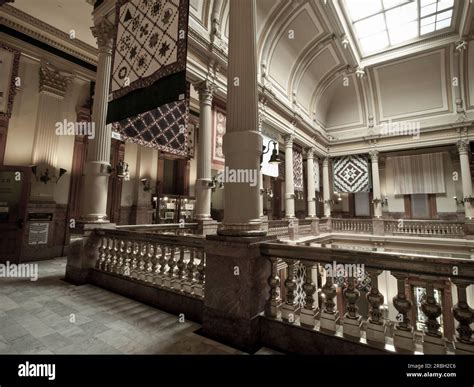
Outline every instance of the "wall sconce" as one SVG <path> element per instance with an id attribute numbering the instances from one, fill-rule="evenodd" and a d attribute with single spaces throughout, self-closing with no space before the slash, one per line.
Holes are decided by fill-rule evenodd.
<path id="1" fill-rule="evenodd" d="M 377 204 L 381 204 L 382 207 L 387 206 L 388 206 L 388 199 L 389 198 L 385 197 L 382 199 L 378 198 L 374 198 L 372 201 L 372 203 Z"/>
<path id="2" fill-rule="evenodd" d="M 304 199 L 304 195 L 303 191 L 296 191 L 295 194 L 295 198 L 296 200 L 300 200 Z"/>
<path id="3" fill-rule="evenodd" d="M 144 178 L 143 178 L 140 180 L 144 187 L 143 186 L 143 191 L 145 192 L 149 192 L 151 189 L 150 181 L 148 179 Z"/>
<path id="4" fill-rule="evenodd" d="M 277 148 L 278 143 L 275 141 L 270 141 L 269 144 L 268 148 L 264 146 L 263 145 L 262 152 L 260 159 L 260 166 L 262 166 L 263 162 L 263 156 L 269 152 L 270 150 L 270 145 L 274 145 L 273 146 L 272 154 L 270 158 L 269 163 L 273 165 L 275 164 L 278 165 L 281 161 L 278 153 Z"/>
<path id="5" fill-rule="evenodd" d="M 453 198 L 455 201 L 457 206 L 461 206 L 461 205 L 463 206 L 464 205 L 464 201 L 457 198 L 457 196 L 454 196 Z"/>
<path id="6" fill-rule="evenodd" d="M 207 183 L 208 185 L 206 186 L 214 191 L 218 187 L 219 189 L 223 189 L 224 187 L 224 183 L 218 181 L 217 176 L 213 176 L 211 181 Z"/>
<path id="7" fill-rule="evenodd" d="M 453 198 L 458 206 L 460 205 L 464 206 L 465 203 L 470 203 L 471 205 L 474 201 L 474 197 L 471 196 L 465 197 L 462 199 L 458 199 L 457 196 L 454 196 Z"/>
<path id="8" fill-rule="evenodd" d="M 469 197 L 464 197 L 463 201 L 464 203 L 468 203 L 472 204 L 474 202 L 474 198 L 471 196 L 467 196 Z"/>
<path id="9" fill-rule="evenodd" d="M 129 176 L 129 165 L 122 160 L 120 160 L 117 165 L 115 169 L 114 169 L 109 165 L 107 168 L 107 173 L 112 174 L 115 170 L 116 177 L 120 179 L 123 179 L 128 180 Z"/>
<path id="10" fill-rule="evenodd" d="M 59 168 L 59 176 L 54 175 L 52 176 L 49 175 L 49 169 L 45 169 L 45 170 L 42 174 L 38 176 L 38 168 L 36 165 L 32 165 L 30 168 L 36 179 L 36 181 L 40 181 L 46 184 L 50 181 L 52 181 L 57 184 L 63 175 L 64 176 L 67 172 L 67 170 L 63 168 Z"/>
<path id="11" fill-rule="evenodd" d="M 262 188 L 260 192 L 261 192 L 262 195 L 266 195 L 268 198 L 269 199 L 273 198 L 274 195 L 272 189 L 270 188 Z"/>

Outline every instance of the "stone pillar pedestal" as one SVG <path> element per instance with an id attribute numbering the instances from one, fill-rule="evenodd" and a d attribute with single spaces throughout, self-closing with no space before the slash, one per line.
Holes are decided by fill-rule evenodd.
<path id="1" fill-rule="evenodd" d="M 432 336 L 425 334 L 423 338 L 423 353 L 426 354 L 446 354 L 446 344 L 444 339 L 440 336 L 441 337 Z"/>
<path id="2" fill-rule="evenodd" d="M 363 316 L 359 316 L 356 318 L 351 318 L 345 317 L 343 320 L 343 335 L 358 339 L 360 339 L 361 335 L 362 317 Z"/>
<path id="3" fill-rule="evenodd" d="M 314 236 L 318 236 L 320 235 L 319 226 L 319 218 L 308 218 L 306 219 L 311 219 L 312 223 L 311 224 L 311 234 Z"/>
<path id="4" fill-rule="evenodd" d="M 339 312 L 335 310 L 335 313 L 328 313 L 324 311 L 322 311 L 320 317 L 320 329 L 323 330 L 333 333 L 335 333 L 337 329 L 337 324 L 339 321 Z"/>
<path id="5" fill-rule="evenodd" d="M 272 237 L 261 238 L 257 237 L 230 237 L 215 235 L 208 235 L 205 246 L 206 258 L 205 278 L 206 282 L 202 328 L 204 334 L 211 338 L 250 352 L 256 350 L 259 345 L 259 316 L 264 310 L 269 291 L 268 279 L 271 273 L 271 266 L 268 261 L 260 256 L 259 242 L 272 239 Z"/>
<path id="6" fill-rule="evenodd" d="M 217 233 L 218 223 L 217 221 L 211 219 L 207 219 L 203 220 L 198 219 L 197 221 L 198 225 L 198 234 L 203 235 L 214 235 Z"/>
<path id="7" fill-rule="evenodd" d="M 470 220 L 466 219 L 464 226 L 464 232 L 467 239 L 474 239 L 474 220 Z"/>
<path id="8" fill-rule="evenodd" d="M 366 329 L 366 337 L 367 341 L 371 343 L 385 345 L 386 335 L 386 326 L 384 323 L 378 324 L 369 321 L 367 324 Z"/>
<path id="9" fill-rule="evenodd" d="M 383 235 L 385 234 L 384 227 L 384 220 L 379 218 L 374 218 L 373 220 L 372 218 L 373 228 L 373 235 Z"/>
<path id="10" fill-rule="evenodd" d="M 413 328 L 407 330 L 395 329 L 393 336 L 393 340 L 395 348 L 399 350 L 410 352 L 414 352 L 415 350 L 414 337 Z"/>

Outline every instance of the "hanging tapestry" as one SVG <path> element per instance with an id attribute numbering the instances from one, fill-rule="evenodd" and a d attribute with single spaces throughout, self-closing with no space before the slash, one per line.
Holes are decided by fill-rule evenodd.
<path id="1" fill-rule="evenodd" d="M 187 128 L 187 149 L 188 157 L 192 158 L 195 154 L 195 146 L 196 142 L 195 140 L 197 124 L 199 120 L 195 115 L 191 114 L 189 116 L 189 120 Z"/>
<path id="2" fill-rule="evenodd" d="M 278 176 L 281 180 L 285 180 L 285 157 L 283 152 L 281 152 L 280 155 L 280 162 L 278 165 Z"/>
<path id="3" fill-rule="evenodd" d="M 303 166 L 303 154 L 301 150 L 297 148 L 293 148 L 293 165 L 294 187 L 294 191 L 298 191 L 303 192 L 304 190 Z"/>
<path id="4" fill-rule="evenodd" d="M 406 156 L 393 157 L 387 158 L 387 166 L 393 171 L 394 195 L 422 194 L 430 194 L 445 193 L 446 189 L 445 182 L 443 153 L 432 153 L 430 154 L 425 154 Z"/>
<path id="5" fill-rule="evenodd" d="M 2 44 L 0 44 L 0 73 L 3 75 L 0 79 L 0 120 L 7 120 L 11 117 L 14 99 L 16 93 L 17 85 L 16 85 L 19 67 L 20 56 L 20 52 Z"/>
<path id="6" fill-rule="evenodd" d="M 120 133 L 125 141 L 156 149 L 165 152 L 180 156 L 189 156 L 188 130 L 189 110 L 189 97 L 184 100 L 170 103 L 112 124 L 113 131 Z"/>
<path id="7" fill-rule="evenodd" d="M 320 176 L 319 161 L 316 157 L 313 161 L 314 167 L 314 178 L 315 190 L 316 192 L 320 192 Z"/>
<path id="8" fill-rule="evenodd" d="M 107 123 L 118 122 L 156 109 L 167 104 L 173 104 L 179 101 L 185 101 L 186 84 L 187 37 L 189 6 L 189 0 L 118 0 L 116 8 L 116 29 L 114 41 L 114 51 L 110 89 L 111 93 L 111 98 L 108 109 Z"/>
<path id="9" fill-rule="evenodd" d="M 213 109 L 213 136 L 212 159 L 212 168 L 218 170 L 223 170 L 224 168 L 225 160 L 223 150 L 223 139 L 226 132 L 226 111 L 216 105 Z"/>
<path id="10" fill-rule="evenodd" d="M 332 160 L 333 166 L 333 170 L 334 190 L 338 192 L 345 193 L 368 192 L 371 188 L 369 172 L 369 161 L 367 155 L 350 155 L 352 156 L 347 156 L 335 158 Z"/>

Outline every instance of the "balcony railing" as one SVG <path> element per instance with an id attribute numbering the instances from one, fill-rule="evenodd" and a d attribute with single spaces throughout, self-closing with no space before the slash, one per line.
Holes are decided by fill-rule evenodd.
<path id="1" fill-rule="evenodd" d="M 454 221 L 410 220 L 401 219 L 399 220 L 384 220 L 384 226 L 385 234 L 390 234 L 395 235 L 399 234 L 421 236 L 444 237 L 464 237 L 464 227 L 463 223 Z"/>
<path id="2" fill-rule="evenodd" d="M 365 233 L 373 233 L 373 226 L 372 219 L 344 219 L 332 218 L 332 232 L 344 232 Z"/>
<path id="3" fill-rule="evenodd" d="M 314 247 L 287 245 L 280 243 L 263 243 L 261 247 L 261 254 L 268 260 L 271 267 L 271 274 L 268 281 L 270 288 L 265 314 L 268 319 L 281 320 L 291 325 L 308 328 L 314 332 L 324 332 L 374 347 L 405 352 L 448 353 L 446 343 L 452 343 L 457 353 L 472 351 L 474 344 L 470 325 L 474 320 L 474 311 L 468 306 L 467 288 L 474 283 L 474 261 L 465 259 L 436 258 L 361 251 L 357 252 Z M 417 343 L 412 318 L 415 306 L 407 294 L 408 279 L 414 275 L 425 283 L 426 293 L 421 304 L 421 308 L 426 318 L 424 332 L 422 332 L 422 344 Z M 397 284 L 397 290 L 392 303 L 398 314 L 393 322 L 385 318 L 381 308 L 385 300 L 379 289 L 379 276 L 385 272 L 394 277 Z M 441 280 L 456 286 L 457 303 L 447 311 L 444 303 L 439 303 L 435 297 L 435 282 Z M 439 319 L 445 312 L 457 322 L 455 337 L 446 337 L 440 326 Z M 366 293 L 368 308 L 368 315 L 365 320 L 359 313 L 358 303 L 361 296 L 361 285 Z M 321 279 L 320 292 L 321 306 L 316 297 L 318 286 L 315 280 L 315 273 L 320 272 Z M 342 305 L 336 301 L 337 290 L 336 283 L 342 287 Z M 340 269 L 357 268 L 356 272 L 349 270 L 333 270 L 336 261 Z M 339 317 L 340 306 L 344 306 L 344 315 Z M 393 335 L 389 332 L 393 326 Z M 284 284 L 280 283 L 284 276 Z"/>
<path id="4" fill-rule="evenodd" d="M 198 228 L 198 223 L 178 223 L 176 224 L 155 224 L 133 225 L 125 225 L 116 227 L 117 230 L 130 231 L 152 233 L 156 233 L 160 234 L 165 233 L 171 233 L 176 235 L 191 234 L 195 234 Z"/>
<path id="5" fill-rule="evenodd" d="M 204 239 L 196 236 L 181 236 L 133 232 L 126 230 L 98 230 L 94 230 L 99 239 L 97 246 L 95 269 L 104 272 L 139 281 L 155 287 L 191 296 L 200 299 L 204 297 L 205 279 L 205 257 L 203 245 Z"/>

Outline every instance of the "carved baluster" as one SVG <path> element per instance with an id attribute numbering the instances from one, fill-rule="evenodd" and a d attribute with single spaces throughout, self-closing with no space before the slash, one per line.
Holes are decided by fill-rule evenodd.
<path id="1" fill-rule="evenodd" d="M 175 246 L 171 246 L 169 250 L 169 256 L 167 261 L 168 269 L 168 270 L 164 279 L 164 283 L 163 285 L 168 288 L 171 288 L 171 286 L 174 276 L 174 271 L 176 263 L 175 258 L 175 254 L 176 248 Z"/>
<path id="2" fill-rule="evenodd" d="M 118 259 L 119 247 L 120 240 L 118 238 L 114 237 L 112 239 L 112 243 L 110 251 L 110 262 L 109 264 L 108 271 L 114 273 L 116 269 Z"/>
<path id="3" fill-rule="evenodd" d="M 446 348 L 444 339 L 442 334 L 440 331 L 440 325 L 437 320 L 442 313 L 442 309 L 440 305 L 435 299 L 433 281 L 429 280 L 426 286 L 426 294 L 421 303 L 421 308 L 423 312 L 427 317 L 426 326 L 423 339 L 423 352 L 426 354 L 446 354 Z"/>
<path id="4" fill-rule="evenodd" d="M 98 248 L 99 257 L 96 263 L 96 268 L 100 270 L 101 270 L 105 261 L 106 257 L 106 249 L 105 251 L 107 239 L 105 236 L 100 238 L 100 242 Z"/>
<path id="5" fill-rule="evenodd" d="M 290 260 L 286 261 L 288 267 L 288 273 L 287 278 L 284 284 L 286 289 L 286 299 L 281 309 L 281 318 L 291 323 L 294 323 L 296 319 L 296 315 L 300 308 L 296 301 L 296 290 L 297 286 L 296 279 L 296 275 L 297 261 Z"/>
<path id="6" fill-rule="evenodd" d="M 183 286 L 183 291 L 187 293 L 192 294 L 193 292 L 193 287 L 195 275 L 195 272 L 197 267 L 195 264 L 195 260 L 196 250 L 191 248 L 190 253 L 190 257 L 188 262 L 186 266 L 186 269 L 184 277 L 185 280 Z"/>
<path id="7" fill-rule="evenodd" d="M 315 319 L 317 308 L 317 301 L 315 301 L 313 296 L 315 293 L 317 288 L 317 284 L 313 280 L 313 272 L 316 266 L 312 263 L 304 262 L 305 272 L 305 282 L 303 285 L 303 290 L 305 294 L 304 302 L 304 306 L 301 310 L 300 315 L 300 324 L 306 326 L 313 328 L 315 325 Z"/>
<path id="8" fill-rule="evenodd" d="M 456 353 L 459 354 L 474 354 L 474 343 L 472 340 L 472 334 L 473 332 L 470 326 L 474 321 L 474 313 L 473 309 L 469 307 L 467 300 L 467 294 L 466 292 L 467 288 L 470 284 L 470 282 L 463 280 L 452 279 L 452 282 L 456 285 L 458 298 L 457 304 L 453 308 L 453 315 L 458 323 L 458 327 L 456 329 L 457 333 L 454 344 Z"/>
<path id="9" fill-rule="evenodd" d="M 164 286 L 164 283 L 166 275 L 167 258 L 168 254 L 167 253 L 168 248 L 166 245 L 162 245 L 164 246 L 161 246 L 161 251 L 162 253 L 159 261 L 160 263 L 159 277 L 157 278 L 156 283 L 161 286 Z"/>
<path id="10" fill-rule="evenodd" d="M 140 249 L 138 242 L 133 242 L 132 250 L 131 254 L 132 254 L 131 264 L 130 271 L 130 277 L 133 278 L 137 278 L 138 274 L 139 261 Z"/>
<path id="11" fill-rule="evenodd" d="M 356 287 L 355 281 L 356 281 L 355 277 L 356 273 L 349 273 L 348 278 L 348 284 L 343 293 L 346 303 L 346 312 L 344 316 L 343 325 L 343 334 L 349 336 L 359 338 L 361 332 L 360 328 L 362 323 L 362 316 L 359 315 L 358 310 L 357 302 L 360 296 L 360 292 Z"/>
<path id="12" fill-rule="evenodd" d="M 139 248 L 137 270 L 137 278 L 144 281 L 146 272 L 145 271 L 147 254 L 146 249 L 147 251 L 147 243 L 145 242 L 139 242 Z"/>
<path id="13" fill-rule="evenodd" d="M 198 257 L 200 261 L 198 266 L 197 267 L 196 282 L 193 286 L 193 288 L 194 294 L 200 297 L 204 297 L 205 285 L 205 253 L 199 249 L 198 253 Z"/>
<path id="14" fill-rule="evenodd" d="M 148 282 L 152 282 L 153 280 L 153 271 L 155 260 L 155 255 L 154 244 L 148 241 L 147 246 L 146 256 L 145 275 L 145 281 Z"/>
<path id="15" fill-rule="evenodd" d="M 173 279 L 172 284 L 172 288 L 177 290 L 181 290 L 182 288 L 182 279 L 185 266 L 186 265 L 184 260 L 185 258 L 185 248 L 183 247 L 179 247 L 179 258 L 177 262 L 176 263 L 176 269 L 175 276 Z"/>
<path id="16" fill-rule="evenodd" d="M 124 261 L 124 243 L 123 239 L 118 239 L 117 250 L 117 257 L 116 262 L 114 266 L 113 272 L 116 273 L 120 274 L 122 272 L 122 268 Z"/>
<path id="17" fill-rule="evenodd" d="M 114 238 L 112 237 L 107 237 L 106 257 L 106 259 L 103 265 L 103 270 L 108 272 L 110 269 L 112 261 L 113 253 Z"/>
<path id="18" fill-rule="evenodd" d="M 373 343 L 380 343 L 385 344 L 386 325 L 385 324 L 380 307 L 384 302 L 384 297 L 380 292 L 378 288 L 378 277 L 382 272 L 381 270 L 370 269 L 366 270 L 370 277 L 370 290 L 367 294 L 366 297 L 369 307 L 369 316 L 366 329 L 366 340 Z"/>
<path id="19" fill-rule="evenodd" d="M 267 301 L 265 311 L 265 316 L 277 318 L 278 314 L 278 311 L 281 305 L 280 288 L 280 278 L 278 269 L 278 265 L 279 259 L 275 258 L 270 258 L 271 266 L 271 274 L 268 280 L 268 283 L 270 287 L 269 295 L 269 299 Z"/>
<path id="20" fill-rule="evenodd" d="M 156 243 L 154 247 L 154 254 L 152 270 L 151 274 L 152 278 L 152 280 L 151 280 L 153 284 L 158 284 L 159 274 L 160 265 L 161 251 L 161 247 L 159 243 Z"/>
<path id="21" fill-rule="evenodd" d="M 337 323 L 339 320 L 339 313 L 336 309 L 336 304 L 334 300 L 337 294 L 336 287 L 334 284 L 334 278 L 336 274 L 333 269 L 333 266 L 329 264 L 325 265 L 326 273 L 326 277 L 325 282 L 322 288 L 323 304 L 323 309 L 320 316 L 320 329 L 332 332 L 336 332 L 337 327 Z"/>
<path id="22" fill-rule="evenodd" d="M 415 350 L 413 330 L 410 324 L 409 314 L 410 314 L 412 307 L 412 302 L 406 297 L 405 285 L 407 274 L 403 273 L 391 273 L 397 280 L 398 293 L 393 299 L 393 304 L 396 310 L 399 312 L 396 318 L 397 322 L 394 334 L 394 345 L 396 349 L 398 349 L 412 352 Z"/>
<path id="23" fill-rule="evenodd" d="M 128 241 L 125 241 L 125 248 L 124 261 L 124 265 L 123 270 L 121 274 L 125 276 L 130 276 L 131 268 L 132 248 L 132 243 L 130 240 L 126 240 Z"/>

